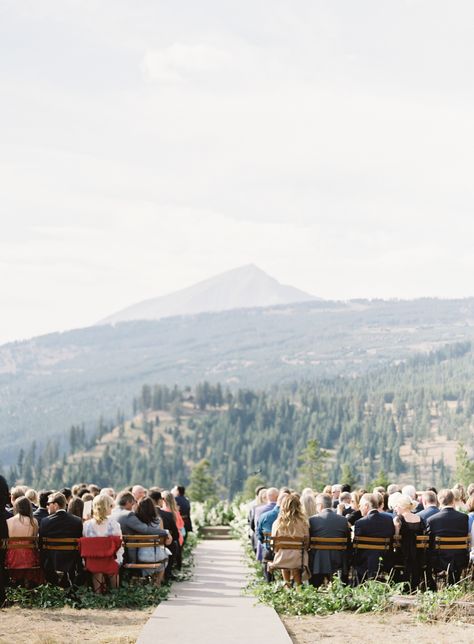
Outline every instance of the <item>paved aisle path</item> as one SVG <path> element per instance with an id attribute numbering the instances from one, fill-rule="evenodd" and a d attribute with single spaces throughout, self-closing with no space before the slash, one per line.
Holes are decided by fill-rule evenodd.
<path id="1" fill-rule="evenodd" d="M 246 584 L 247 569 L 243 561 L 243 551 L 238 541 L 230 540 L 202 541 L 196 549 L 194 575 L 192 580 L 174 585 L 169 599 L 158 606 L 140 634 L 137 644 L 155 644 L 159 642 L 166 644 L 291 644 L 291 640 L 273 608 L 255 604 L 255 598 L 242 596 L 242 589 Z"/>

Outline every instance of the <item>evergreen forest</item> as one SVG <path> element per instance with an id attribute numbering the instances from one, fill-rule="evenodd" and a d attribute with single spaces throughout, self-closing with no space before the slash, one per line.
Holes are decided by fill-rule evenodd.
<path id="1" fill-rule="evenodd" d="M 249 479 L 261 480 L 276 485 L 301 484 L 302 460 L 310 442 L 320 449 L 320 480 L 357 483 L 365 486 L 377 481 L 410 481 L 419 486 L 448 484 L 456 476 L 455 455 L 461 445 L 467 458 L 473 453 L 474 377 L 473 346 L 468 342 L 460 342 L 357 377 L 340 377 L 298 382 L 266 390 L 242 389 L 233 392 L 217 383 L 200 382 L 194 388 L 144 384 L 133 401 L 133 413 L 129 419 L 119 413 L 115 423 L 99 422 L 95 433 L 87 433 L 83 426 L 70 427 L 68 449 L 62 452 L 53 438 L 40 451 L 34 443 L 20 450 L 17 461 L 6 473 L 10 481 L 58 488 L 81 480 L 120 488 L 135 483 L 168 487 L 177 483 L 188 484 L 193 467 L 204 459 L 209 462 L 220 496 L 232 498 L 242 490 Z"/>

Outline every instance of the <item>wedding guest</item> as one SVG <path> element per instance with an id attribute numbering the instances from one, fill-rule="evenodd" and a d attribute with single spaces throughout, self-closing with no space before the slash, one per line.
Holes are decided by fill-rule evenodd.
<path id="1" fill-rule="evenodd" d="M 424 509 L 418 513 L 421 518 L 426 522 L 430 517 L 439 512 L 437 494 L 431 490 L 423 491 L 422 498 L 422 502 Z"/>
<path id="2" fill-rule="evenodd" d="M 67 508 L 68 513 L 78 517 L 82 520 L 84 512 L 84 502 L 81 498 L 77 497 L 72 497 L 69 501 Z"/>
<path id="3" fill-rule="evenodd" d="M 42 581 L 41 571 L 39 569 L 40 562 L 38 549 L 29 547 L 20 548 L 21 542 L 16 542 L 15 547 L 7 550 L 5 565 L 9 571 L 10 577 L 27 585 L 38 583 Z M 13 506 L 14 512 L 14 517 L 7 519 L 8 535 L 9 538 L 32 537 L 38 537 L 38 522 L 33 518 L 32 506 L 28 498 L 24 496 L 16 499 Z M 25 540 L 25 546 L 32 546 L 29 541 Z"/>
<path id="4" fill-rule="evenodd" d="M 420 582 L 426 561 L 424 549 L 417 548 L 417 536 L 424 535 L 426 531 L 426 525 L 424 519 L 413 512 L 417 507 L 418 503 L 408 496 L 401 494 L 397 499 L 394 506 L 395 514 L 393 521 L 395 528 L 395 535 L 400 537 L 400 544 L 399 548 L 402 571 L 400 581 L 407 583 L 410 590 L 412 591 L 416 590 Z"/>
<path id="5" fill-rule="evenodd" d="M 430 517 L 427 521 L 427 530 L 430 537 L 430 558 L 431 564 L 435 573 L 446 572 L 450 583 L 456 583 L 460 580 L 461 573 L 468 563 L 468 555 L 467 550 L 461 549 L 452 549 L 440 550 L 436 548 L 436 537 L 466 537 L 468 534 L 468 515 L 458 511 L 454 508 L 455 500 L 452 490 L 446 489 L 441 489 L 438 495 L 440 507 L 440 511 Z"/>
<path id="6" fill-rule="evenodd" d="M 186 532 L 186 534 L 193 531 L 191 517 L 191 504 L 189 500 L 185 495 L 185 487 L 180 485 L 179 485 L 174 488 L 173 493 L 175 497 L 176 504 L 177 504 L 182 517 L 184 521 L 184 525 Z"/>
<path id="7" fill-rule="evenodd" d="M 272 528 L 272 537 L 294 537 L 301 540 L 303 546 L 295 544 L 294 548 L 275 549 L 275 555 L 273 561 L 269 562 L 268 569 L 271 573 L 276 569 L 280 569 L 287 587 L 289 587 L 292 579 L 296 586 L 300 586 L 304 578 L 309 576 L 308 562 L 309 530 L 309 523 L 303 511 L 298 494 L 292 493 L 283 498 L 280 512 Z"/>
<path id="8" fill-rule="evenodd" d="M 47 507 L 48 499 L 53 492 L 50 490 L 41 490 L 38 495 L 39 499 L 39 506 L 37 510 L 32 514 L 37 521 L 39 527 L 43 519 L 49 515 Z"/>
<path id="9" fill-rule="evenodd" d="M 320 493 L 316 498 L 316 506 L 317 514 L 309 518 L 310 537 L 343 538 L 349 543 L 350 528 L 346 518 L 337 513 L 332 507 L 332 496 Z M 311 576 L 310 583 L 318 588 L 326 579 L 330 580 L 335 573 L 340 571 L 343 579 L 347 579 L 348 571 L 348 564 L 347 551 L 335 550 L 325 550 L 312 549 L 310 556 L 310 566 Z"/>
<path id="10" fill-rule="evenodd" d="M 392 518 L 379 512 L 379 500 L 378 496 L 371 494 L 364 494 L 360 501 L 360 510 L 363 517 L 355 522 L 354 531 L 354 537 L 366 537 L 389 538 L 393 537 L 395 530 Z M 356 572 L 356 578 L 359 583 L 367 579 L 376 578 L 381 571 L 389 569 L 392 563 L 389 551 L 370 549 L 366 549 L 357 547 L 354 560 Z"/>
<path id="11" fill-rule="evenodd" d="M 10 500 L 9 488 L 6 479 L 0 475 L 0 540 L 8 538 L 8 531 L 7 520 L 11 515 L 7 512 L 6 507 Z M 5 550 L 0 547 L 0 609 L 3 605 L 6 597 L 5 592 L 6 578 L 5 565 Z"/>
<path id="12" fill-rule="evenodd" d="M 92 518 L 84 522 L 83 531 L 83 537 L 101 537 L 122 536 L 122 531 L 119 523 L 110 516 L 114 503 L 112 498 L 107 495 L 99 495 L 94 497 L 92 508 Z M 104 573 L 94 573 L 92 576 L 93 591 L 98 592 L 103 589 L 106 580 Z M 118 569 L 116 574 L 107 575 L 108 580 L 111 588 L 117 588 L 119 583 Z M 124 549 L 120 546 L 115 555 L 115 560 L 118 566 L 122 564 Z"/>
<path id="13" fill-rule="evenodd" d="M 39 529 L 39 535 L 41 539 L 48 538 L 78 538 L 82 537 L 83 525 L 81 519 L 66 512 L 66 499 L 62 493 L 57 492 L 50 495 L 47 503 L 49 516 L 42 519 Z M 69 586 L 73 584 L 76 577 L 82 569 L 80 557 L 77 550 L 62 550 L 48 549 L 41 551 L 41 558 L 46 580 L 57 585 L 60 581 L 62 586 Z M 61 578 L 57 573 L 61 572 Z"/>

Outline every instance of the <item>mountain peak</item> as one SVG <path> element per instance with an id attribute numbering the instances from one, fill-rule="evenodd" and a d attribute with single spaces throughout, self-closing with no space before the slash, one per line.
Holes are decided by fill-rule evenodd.
<path id="1" fill-rule="evenodd" d="M 221 311 L 236 309 L 272 306 L 319 299 L 292 286 L 283 285 L 254 264 L 250 263 L 224 272 L 171 294 L 143 301 L 126 308 L 102 320 L 99 324 L 106 324 L 132 320 L 155 319 L 180 315 L 191 315 L 204 312 Z"/>

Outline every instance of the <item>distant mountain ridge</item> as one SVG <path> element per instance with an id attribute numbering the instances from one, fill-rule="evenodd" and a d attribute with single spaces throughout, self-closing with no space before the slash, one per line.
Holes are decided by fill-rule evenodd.
<path id="1" fill-rule="evenodd" d="M 156 320 L 168 317 L 197 314 L 207 312 L 214 312 L 279 305 L 285 305 L 300 302 L 319 300 L 319 298 L 291 286 L 282 284 L 252 263 L 220 274 L 183 289 L 170 294 L 146 300 L 127 307 L 101 320 L 98 324 L 113 324 L 119 322 L 139 320 Z"/>

